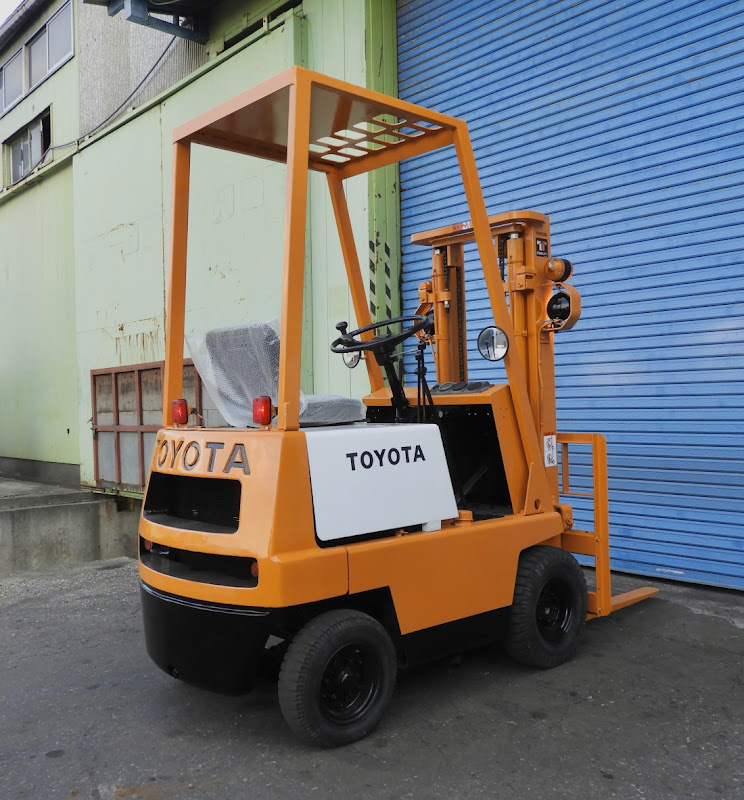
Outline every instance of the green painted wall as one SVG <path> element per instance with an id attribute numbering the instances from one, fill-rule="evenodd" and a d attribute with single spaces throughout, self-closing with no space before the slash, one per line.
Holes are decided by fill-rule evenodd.
<path id="1" fill-rule="evenodd" d="M 77 405 L 79 386 L 75 352 L 74 281 L 72 227 L 72 168 L 56 171 L 45 181 L 17 194 L 14 200 L 0 205 L 0 281 L 2 296 L 0 320 L 0 405 L 3 420 L 0 426 L 0 456 L 72 464 L 79 461 Z"/>
<path id="2" fill-rule="evenodd" d="M 55 152 L 56 162 L 47 168 L 43 182 L 33 178 L 11 189 L 2 189 L 9 175 L 7 148 L 3 147 L 0 169 L 0 277 L 2 283 L 0 319 L 0 404 L 3 411 L 3 423 L 0 427 L 0 457 L 26 459 L 76 465 L 79 459 L 77 403 L 80 389 L 77 377 L 75 332 L 72 183 L 72 167 Z M 77 135 L 78 99 L 76 56 L 72 58 L 0 118 L 0 143 L 4 143 L 50 106 L 52 144 L 65 142 Z M 14 44 L 0 52 L 2 64 L 64 4 L 57 0 L 33 23 L 21 31 Z"/>
<path id="3" fill-rule="evenodd" d="M 229 51 L 213 61 L 160 102 L 86 147 L 75 158 L 74 181 L 78 379 L 81 390 L 79 417 L 81 423 L 92 417 L 88 376 L 91 369 L 161 360 L 164 348 L 165 267 L 170 233 L 172 128 L 296 62 L 363 85 L 365 78 L 364 29 L 364 0 L 308 0 L 301 14 L 288 13 L 274 30 L 233 55 Z M 190 332 L 279 315 L 286 168 L 282 165 L 195 146 L 192 158 L 186 330 Z M 367 391 L 366 377 L 360 369 L 350 373 L 328 350 L 338 319 L 351 319 L 348 287 L 324 177 L 312 175 L 307 244 L 308 276 L 306 287 L 303 387 L 306 391 L 345 394 Z M 350 182 L 348 193 L 362 262 L 366 267 L 367 213 L 367 182 L 365 177 Z M 84 483 L 94 482 L 91 432 L 80 424 L 81 475 Z"/>
<path id="4" fill-rule="evenodd" d="M 396 164 L 370 173 L 368 177 L 369 205 L 368 225 L 369 235 L 369 268 L 375 289 L 370 298 L 377 310 L 377 319 L 386 318 L 388 305 L 392 316 L 400 315 L 400 215 L 399 170 Z M 398 92 L 397 71 L 397 36 L 395 0 L 366 0 L 366 54 L 367 84 L 369 88 L 397 97 Z M 390 287 L 391 297 L 386 295 L 386 285 Z"/>
<path id="5" fill-rule="evenodd" d="M 83 146 L 63 171 L 46 170 L 39 183 L 0 202 L 0 271 L 17 302 L 17 312 L 3 318 L 4 331 L 24 331 L 33 307 L 35 333 L 12 354 L 0 356 L 0 362 L 22 389 L 19 397 L 54 389 L 57 409 L 41 425 L 38 415 L 49 408 L 16 399 L 12 416 L 14 433 L 0 432 L 0 456 L 80 463 L 82 483 L 94 483 L 90 370 L 161 360 L 164 352 L 165 277 L 170 231 L 172 128 L 294 63 L 362 85 L 367 82 L 370 37 L 365 35 L 373 0 L 308 0 L 299 8 L 273 21 L 271 32 L 260 32 L 220 55 L 159 98 Z M 186 331 L 272 317 L 279 314 L 285 179 L 285 166 L 195 146 L 193 156 Z M 350 371 L 328 350 L 339 319 L 355 324 L 333 215 L 324 176 L 312 174 L 309 193 L 305 318 L 303 349 L 303 388 L 310 392 L 361 395 L 369 389 L 364 368 Z M 366 175 L 348 181 L 347 194 L 360 259 L 365 275 L 369 259 L 370 184 Z M 72 70 L 53 102 L 69 97 L 69 114 L 63 114 L 66 141 L 77 134 L 77 82 Z M 212 30 L 225 33 L 246 22 L 234 16 L 245 4 L 223 3 L 224 18 Z M 12 392 L 0 381 L 0 398 L 8 409 Z M 48 80 L 60 82 L 69 66 Z M 255 15 L 267 4 L 249 4 Z M 38 219 L 50 220 L 40 230 L 35 233 Z"/>
<path id="6" fill-rule="evenodd" d="M 170 233 L 172 134 L 174 127 L 294 63 L 294 19 L 290 17 L 286 24 L 233 56 L 217 61 L 164 100 L 79 152 L 75 159 L 74 183 L 77 325 L 80 386 L 87 386 L 91 369 L 161 360 L 164 352 L 165 275 Z M 277 166 L 198 147 L 193 152 L 187 319 L 187 332 L 272 316 L 272 301 L 278 310 L 278 272 L 263 265 L 280 257 L 282 189 Z M 90 431 L 80 428 L 81 482 L 94 483 L 93 452 Z M 88 419 L 92 415 L 90 393 L 81 392 L 79 420 Z M 240 269 L 250 264 L 262 266 L 250 274 Z"/>
<path id="7" fill-rule="evenodd" d="M 246 29 L 262 23 L 265 17 L 270 14 L 280 3 L 275 0 L 254 0 L 248 3 L 243 0 L 223 0 L 211 10 L 209 38 L 205 45 L 208 56 L 212 58 L 224 52 L 227 43 L 241 36 Z"/>
<path id="8" fill-rule="evenodd" d="M 370 389 L 363 365 L 353 371 L 346 368 L 339 356 L 330 353 L 329 344 L 336 336 L 335 324 L 342 320 L 355 324 L 336 226 L 325 177 L 319 173 L 311 173 L 309 190 L 312 270 L 313 370 L 314 392 L 361 396 Z M 362 86 L 366 84 L 366 67 L 364 29 L 365 21 L 365 0 L 348 0 L 344 3 L 333 0 L 313 0 L 304 4 L 306 30 L 307 56 L 303 64 L 309 68 Z M 360 262 L 366 274 L 368 192 L 366 175 L 345 181 L 346 194 Z"/>

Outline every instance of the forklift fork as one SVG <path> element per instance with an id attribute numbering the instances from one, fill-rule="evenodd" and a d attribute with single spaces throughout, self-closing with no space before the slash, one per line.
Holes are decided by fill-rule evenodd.
<path id="1" fill-rule="evenodd" d="M 594 531 L 568 530 L 561 535 L 561 547 L 572 553 L 595 557 L 596 589 L 588 592 L 587 619 L 608 615 L 617 610 L 641 601 L 658 593 L 660 589 L 652 587 L 641 587 L 612 597 L 610 562 L 608 487 L 607 470 L 607 448 L 605 436 L 595 433 L 559 433 L 556 438 L 561 454 L 560 495 L 571 497 L 589 497 L 593 500 L 594 522 Z M 592 458 L 592 492 L 571 491 L 569 452 L 569 444 L 590 446 Z"/>

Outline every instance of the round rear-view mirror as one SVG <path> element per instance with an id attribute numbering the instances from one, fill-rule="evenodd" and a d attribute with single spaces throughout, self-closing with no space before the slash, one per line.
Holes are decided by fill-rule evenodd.
<path id="1" fill-rule="evenodd" d="M 490 326 L 483 329 L 478 336 L 477 343 L 478 351 L 483 358 L 490 361 L 501 361 L 508 351 L 509 342 L 507 337 L 503 330 L 495 326 Z"/>
<path id="2" fill-rule="evenodd" d="M 361 351 L 355 351 L 353 352 L 342 353 L 342 358 L 345 365 L 350 369 L 355 368 L 358 364 L 361 358 Z"/>

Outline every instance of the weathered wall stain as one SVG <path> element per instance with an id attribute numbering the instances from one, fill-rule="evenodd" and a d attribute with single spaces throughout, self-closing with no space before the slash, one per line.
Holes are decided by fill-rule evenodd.
<path id="1" fill-rule="evenodd" d="M 156 361 L 162 358 L 160 343 L 162 341 L 161 330 L 162 321 L 158 316 L 120 324 L 113 329 L 104 329 L 107 334 L 113 337 L 117 360 L 117 364 L 121 366 Z"/>

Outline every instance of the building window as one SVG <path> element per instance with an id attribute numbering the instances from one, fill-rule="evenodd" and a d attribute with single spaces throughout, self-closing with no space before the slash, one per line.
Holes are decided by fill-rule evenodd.
<path id="1" fill-rule="evenodd" d="M 70 57 L 73 51 L 72 5 L 68 2 L 15 54 L 0 67 L 0 114 L 7 110 L 26 94 L 35 88 Z"/>
<path id="2" fill-rule="evenodd" d="M 136 492 L 143 491 L 158 430 L 162 427 L 162 387 L 163 362 L 91 371 L 92 409 L 95 483 L 97 487 Z M 202 387 L 200 379 L 192 363 L 188 361 L 184 363 L 183 380 L 183 395 L 191 407 L 202 410 Z"/>
<path id="3" fill-rule="evenodd" d="M 17 133 L 5 143 L 8 151 L 9 171 L 9 185 L 15 184 L 43 162 L 50 151 L 51 139 L 50 113 L 48 109 L 30 124 Z"/>
<path id="4" fill-rule="evenodd" d="M 51 72 L 72 54 L 72 8 L 69 2 L 47 23 L 47 50 L 48 54 L 47 71 Z"/>
<path id="5" fill-rule="evenodd" d="M 17 53 L 4 65 L 0 74 L 3 85 L 3 109 L 9 108 L 13 104 L 23 95 L 23 52 L 22 50 Z"/>
<path id="6" fill-rule="evenodd" d="M 41 82 L 46 75 L 48 70 L 47 59 L 47 33 L 45 28 L 27 45 L 28 65 L 28 83 L 30 88 Z"/>

